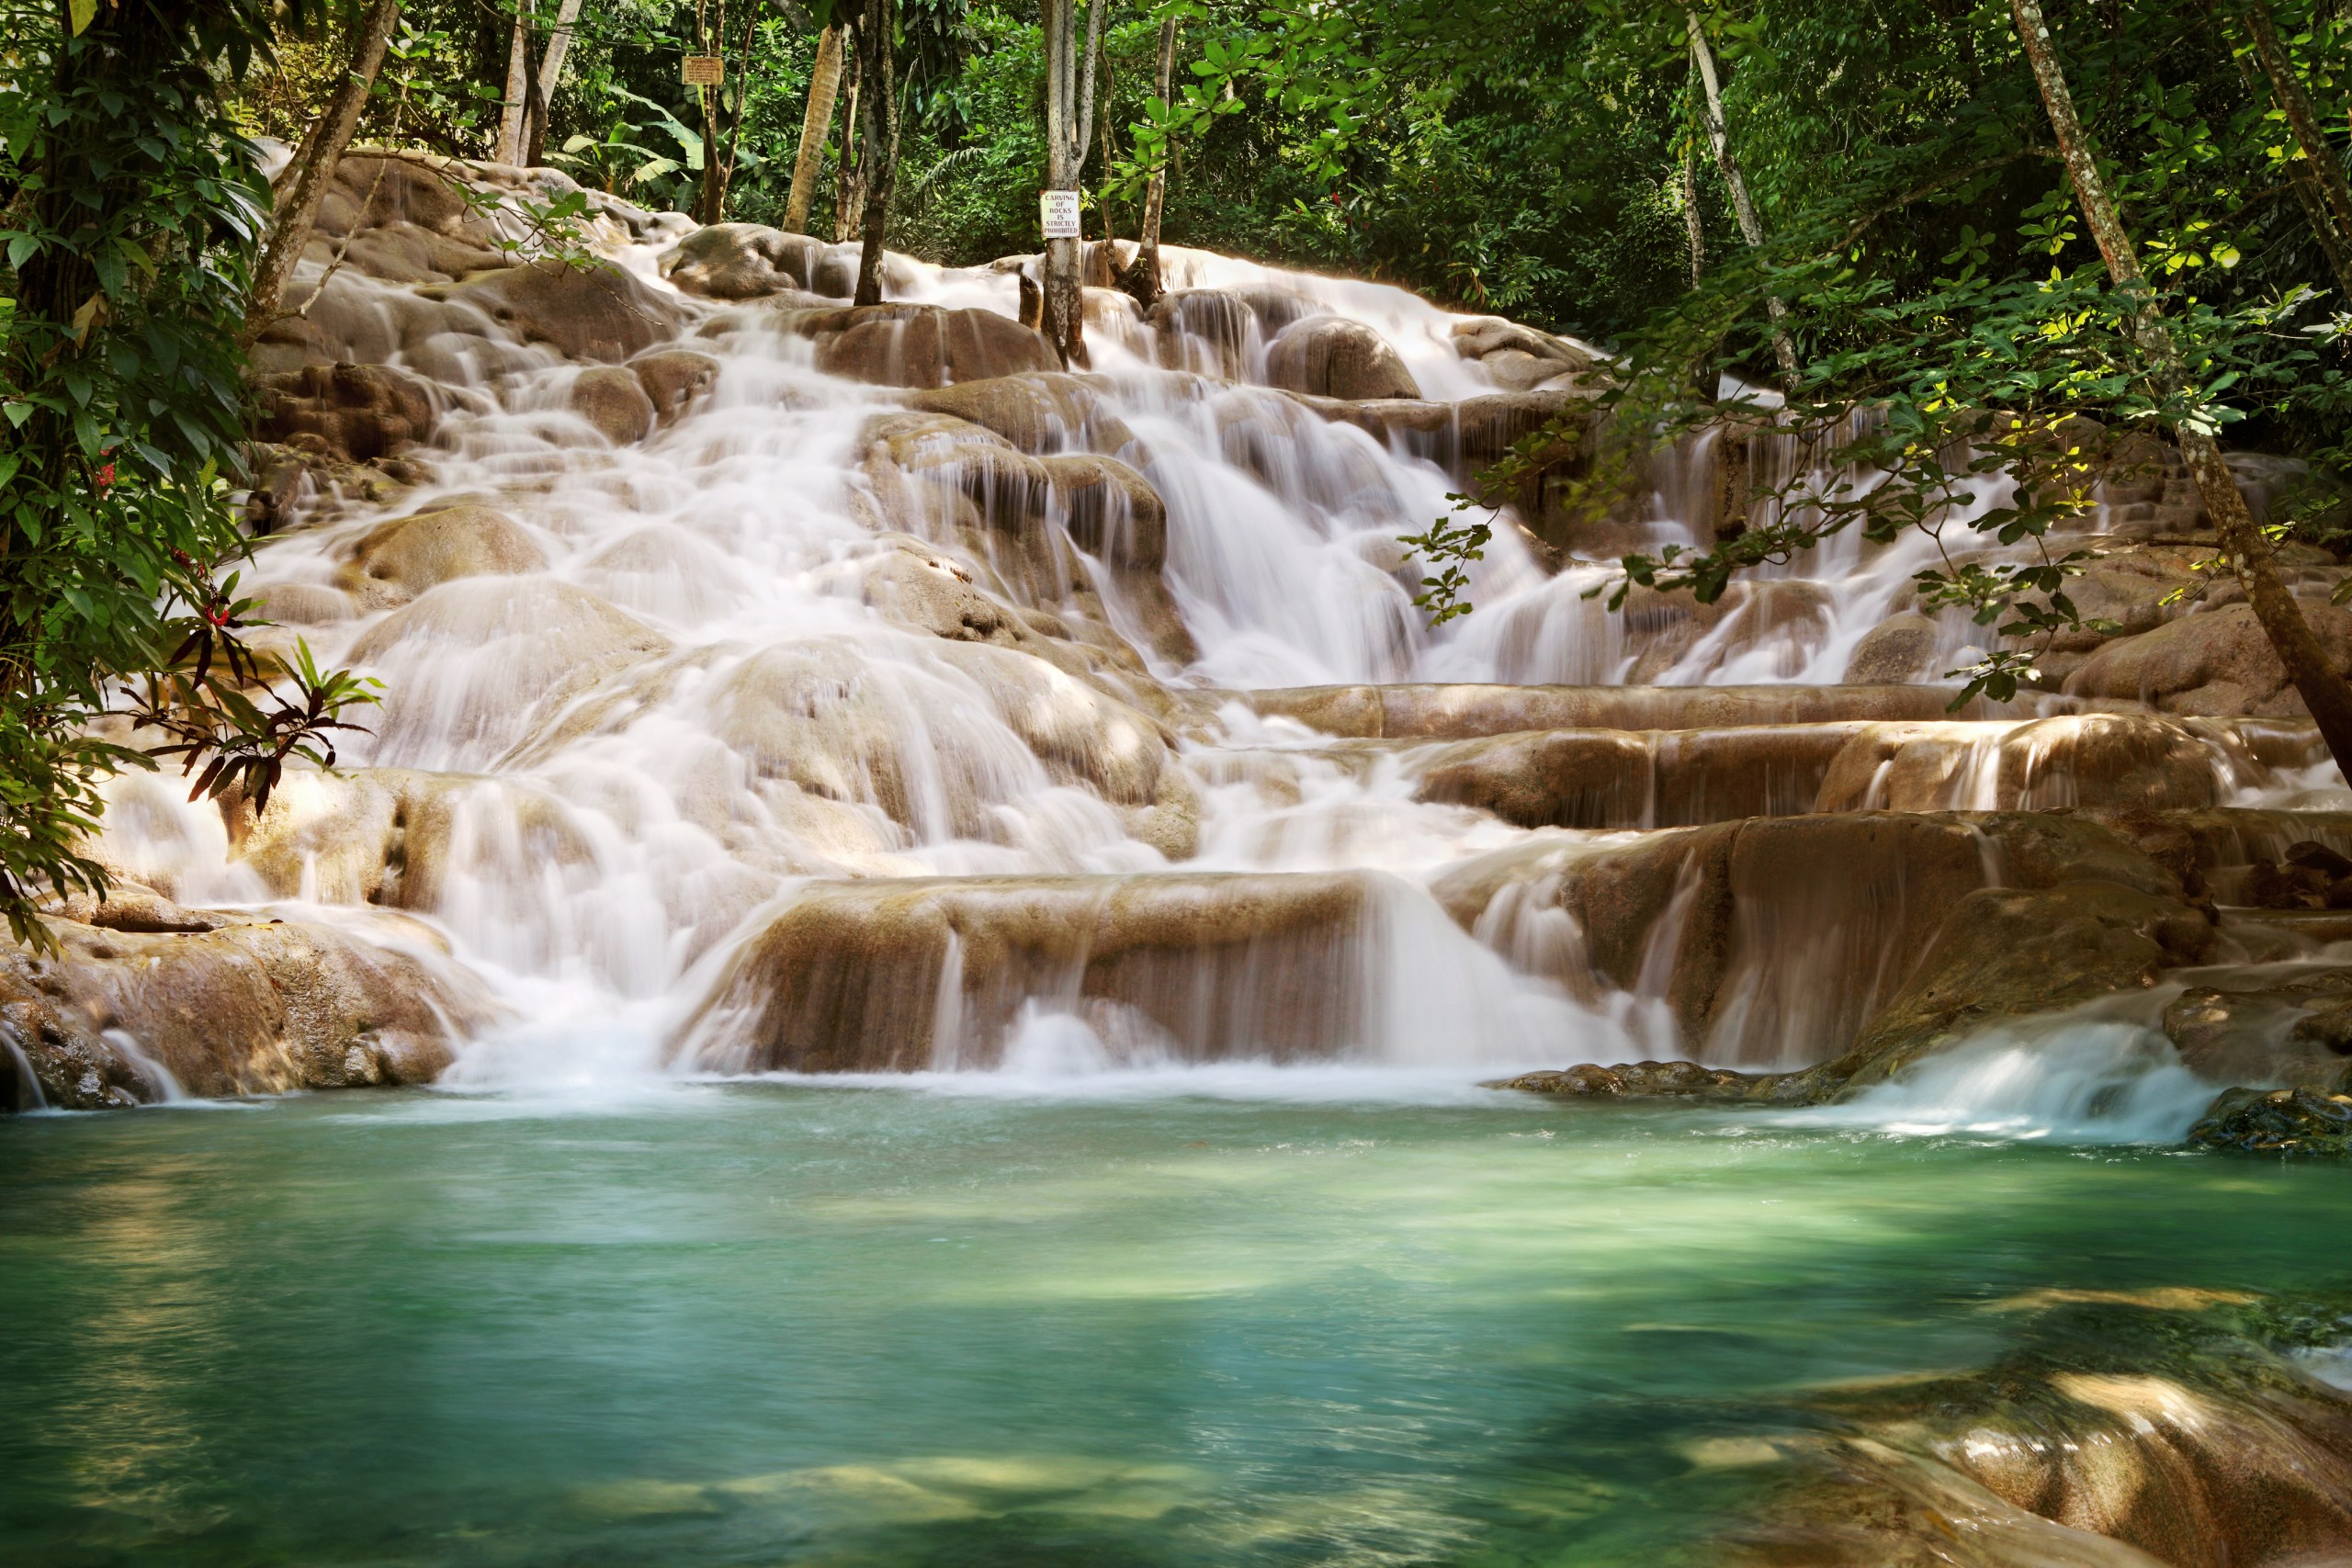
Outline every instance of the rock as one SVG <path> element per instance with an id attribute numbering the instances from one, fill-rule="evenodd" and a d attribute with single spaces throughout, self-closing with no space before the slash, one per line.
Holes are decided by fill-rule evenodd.
<path id="1" fill-rule="evenodd" d="M 1842 680 L 1849 684 L 1897 684 L 1934 679 L 1941 672 L 1936 668 L 1942 636 L 1935 621 L 1913 612 L 1893 615 L 1865 635 L 1850 657 Z"/>
<path id="2" fill-rule="evenodd" d="M 1933 720 L 1946 718 L 1944 694 L 1922 687 L 1777 686 L 1530 686 L 1403 683 L 1375 686 L 1340 686 L 1261 689 L 1237 694 L 1261 716 L 1288 717 L 1334 735 L 1463 739 L 1521 731 L 1588 728 L 1687 730 L 1860 720 Z"/>
<path id="3" fill-rule="evenodd" d="M 2096 714 L 2051 717 L 2009 728 L 1950 723 L 1871 725 L 1852 735 L 1828 768 L 1815 808 L 1824 811 L 1874 809 L 1925 811 L 1957 809 L 2041 810 L 2075 807 L 2164 809 L 2211 807 L 2231 787 L 2264 774 L 2227 727 L 2211 721 L 2179 721 L 2130 715 Z"/>
<path id="4" fill-rule="evenodd" d="M 1027 998 L 1054 997 L 1057 1010 L 1082 1016 L 1114 1058 L 1127 1061 L 1327 1058 L 1364 1040 L 1363 946 L 1356 934 L 1367 913 L 1368 882 L 1356 874 L 1248 875 L 1193 874 L 1126 877 L 996 877 L 813 884 L 743 949 L 704 1018 L 687 1031 L 680 1053 L 707 1070 L 900 1071 L 996 1066 Z"/>
<path id="5" fill-rule="evenodd" d="M 874 384 L 925 389 L 1061 367 L 1050 345 L 1040 333 L 991 311 L 895 303 L 866 307 L 783 310 L 776 313 L 782 330 L 815 340 L 818 367 L 824 372 Z"/>
<path id="6" fill-rule="evenodd" d="M 902 536 L 895 547 L 865 570 L 863 588 L 865 602 L 890 618 L 951 640 L 990 642 L 1012 647 L 1023 639 L 1024 630 L 1018 615 L 974 584 L 972 573 L 952 558 Z"/>
<path id="7" fill-rule="evenodd" d="M 662 276 L 684 292 L 716 299 L 739 300 L 763 298 L 788 290 L 815 290 L 820 266 L 831 247 L 815 238 L 751 223 L 720 223 L 697 228 L 656 262 Z"/>
<path id="8" fill-rule="evenodd" d="M 458 1042 L 492 1022 L 497 1010 L 484 991 L 439 953 L 430 933 L 408 921 L 377 928 L 390 946 L 363 940 L 334 927 L 229 916 L 193 930 L 140 931 L 49 921 L 62 954 L 53 959 L 0 948 L 0 1033 L 23 1060 L 16 1074 L 0 1062 L 0 1102 L 29 1109 L 26 1070 L 52 1108 L 91 1109 L 164 1099 L 171 1089 L 207 1097 L 431 1080 L 446 1066 Z"/>
<path id="9" fill-rule="evenodd" d="M 1765 1099 L 1781 1079 L 1773 1075 L 1747 1074 L 1684 1061 L 1668 1062 L 1645 1061 L 1607 1066 L 1587 1064 L 1562 1070 L 1537 1071 L 1486 1084 L 1489 1088 L 1577 1098 L 1680 1099 L 1739 1101 Z"/>
<path id="10" fill-rule="evenodd" d="M 635 365 L 626 367 L 596 367 L 582 371 L 574 379 L 569 395 L 571 407 L 614 446 L 630 445 L 650 434 L 656 422 L 656 406 Z"/>
<path id="11" fill-rule="evenodd" d="M 2241 715 L 2301 716 L 2306 712 L 2249 605 L 2235 604 L 2166 623 L 2150 631 L 2106 644 L 2065 681 L 2065 690 L 2071 695 L 2144 702 L 2166 713 L 2222 716 Z M 2301 607 L 2333 666 L 2340 671 L 2352 671 L 2352 612 L 2304 600 Z"/>
<path id="12" fill-rule="evenodd" d="M 856 241 L 829 246 L 818 265 L 808 289 L 818 296 L 846 300 L 854 298 L 862 259 L 862 244 Z M 910 257 L 885 250 L 879 274 L 884 300 L 904 295 L 918 286 L 921 272 Z"/>
<path id="13" fill-rule="evenodd" d="M 658 423 L 667 425 L 683 416 L 714 382 L 720 369 L 718 360 L 690 350 L 673 349 L 641 355 L 627 365 L 652 406 Z"/>
<path id="14" fill-rule="evenodd" d="M 1350 400 L 1419 399 L 1421 391 L 1396 352 L 1374 329 L 1346 318 L 1327 315 L 1306 317 L 1283 329 L 1266 348 L 1266 379 L 1271 384 L 1295 392 Z"/>
<path id="15" fill-rule="evenodd" d="M 441 390 L 416 376 L 389 366 L 340 363 L 311 366 L 258 378 L 257 395 L 261 410 L 255 429 L 262 440 L 304 446 L 343 461 L 362 462 L 389 457 L 409 445 L 428 441 L 445 401 Z"/>
<path id="16" fill-rule="evenodd" d="M 2333 1088 L 2345 1072 L 2346 1055 L 2352 1055 L 2352 970 L 2340 965 L 2298 964 L 2283 973 L 2267 967 L 2199 970 L 2193 983 L 2164 1009 L 2160 1024 L 2190 1070 L 2212 1081 Z"/>
<path id="17" fill-rule="evenodd" d="M 1079 376 L 1053 370 L 956 383 L 952 386 L 917 392 L 906 400 L 910 408 L 965 420 L 995 433 L 1025 454 L 1043 456 L 1071 452 L 1092 452 L 1113 457 L 1140 453 L 1139 445 L 1123 420 L 1112 412 L 1098 390 Z"/>
<path id="18" fill-rule="evenodd" d="M 1575 729 L 1514 734 L 1455 742 L 1412 756 L 1407 765 L 1418 770 L 1417 798 L 1484 809 L 1517 826 L 1597 829 L 1655 828 L 1812 811 L 1834 759 L 1842 754 L 1855 726 L 1821 725 L 1685 731 Z"/>
<path id="19" fill-rule="evenodd" d="M 440 584 L 463 578 L 535 572 L 546 568 L 546 558 L 530 536 L 503 513 L 478 505 L 460 505 L 399 518 L 379 525 L 360 536 L 342 574 L 341 585 L 363 603 L 375 606 L 402 604 Z"/>
<path id="20" fill-rule="evenodd" d="M 1163 500 L 1138 471 L 1114 458 L 1086 453 L 1040 458 L 1069 537 L 1080 548 L 1120 569 L 1156 574 L 1166 562 L 1167 516 Z"/>
<path id="21" fill-rule="evenodd" d="M 2188 1141 L 2193 1145 L 2259 1154 L 2331 1157 L 2352 1157 L 2352 1095 L 2301 1087 L 2270 1091 L 2235 1088 L 2221 1095 L 2188 1133 Z"/>
<path id="22" fill-rule="evenodd" d="M 615 264 L 601 262 L 581 270 L 549 263 L 536 263 L 475 275 L 458 284 L 429 287 L 418 291 L 423 298 L 477 310 L 521 344 L 545 345 L 568 359 L 617 364 L 676 336 L 684 323 L 684 313 L 632 273 Z"/>

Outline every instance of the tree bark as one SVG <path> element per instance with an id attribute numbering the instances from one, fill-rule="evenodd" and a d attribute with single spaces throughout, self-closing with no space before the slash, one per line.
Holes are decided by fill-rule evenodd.
<path id="1" fill-rule="evenodd" d="M 865 202 L 864 150 L 859 136 L 860 109 L 863 85 L 859 51 L 851 48 L 848 57 L 847 88 L 842 117 L 842 151 L 837 170 L 833 242 L 841 243 L 862 233 Z"/>
<path id="2" fill-rule="evenodd" d="M 2352 252 L 2352 187 L 2326 140 L 2314 106 L 2280 44 L 2269 9 L 2263 0 L 2248 0 L 2245 18 L 2258 59 L 2300 148 L 2305 168 L 2295 172 L 2299 189 L 2303 189 L 2305 176 L 2315 188 L 2330 223 L 2314 216 L 2323 244 L 2338 274 L 2339 284 L 2352 301 L 2352 263 L 2347 263 L 2347 252 Z"/>
<path id="3" fill-rule="evenodd" d="M 515 12 L 500 127 L 493 156 L 495 162 L 515 165 L 522 158 L 524 124 L 527 105 L 527 83 L 531 69 L 529 59 L 531 20 L 534 0 L 515 0 Z"/>
<path id="4" fill-rule="evenodd" d="M 2352 778 L 2352 684 L 2331 664 L 2281 577 L 2268 539 L 2255 522 L 2212 434 L 2186 422 L 2173 427 L 2191 476 L 2262 628 L 2346 777 Z M 2017 29 L 2039 87 L 2080 209 L 2116 287 L 2133 298 L 2133 332 L 2158 391 L 2170 396 L 2191 383 L 2169 326 L 2155 310 L 2136 252 L 2101 176 L 2078 117 L 2039 0 L 2010 0 Z"/>
<path id="5" fill-rule="evenodd" d="M 239 338 L 247 347 L 279 317 L 279 307 L 313 231 L 316 217 L 345 152 L 352 139 L 382 63 L 390 34 L 400 12 L 399 0 L 373 0 L 354 28 L 351 58 L 318 122 L 316 137 L 305 139 L 306 153 L 299 169 L 292 169 L 254 273 L 248 311 Z"/>
<path id="6" fill-rule="evenodd" d="M 861 107 L 865 144 L 865 186 L 861 257 L 854 303 L 861 307 L 882 302 L 882 271 L 888 220 L 895 179 L 899 146 L 900 114 L 895 68 L 896 0 L 864 0 L 864 17 L 858 30 L 861 78 L 869 85 Z"/>
<path id="7" fill-rule="evenodd" d="M 806 233 L 826 138 L 842 77 L 842 28 L 836 25 L 826 28 L 820 37 L 783 229 L 789 232 Z"/>
<path id="8" fill-rule="evenodd" d="M 1148 310 L 1163 293 L 1159 263 L 1159 243 L 1167 171 L 1166 148 L 1160 160 L 1156 163 L 1148 183 L 1136 261 L 1121 276 L 1121 286 Z M 1163 20 L 1159 35 L 1155 84 L 1156 96 L 1163 105 L 1170 100 L 1179 19 L 1172 16 Z"/>
<path id="9" fill-rule="evenodd" d="M 1077 36 L 1077 0 L 1042 0 L 1046 50 L 1046 121 L 1049 189 L 1077 189 L 1087 157 L 1102 33 L 1109 0 L 1091 0 L 1082 64 Z M 1041 328 L 1067 367 L 1083 368 L 1090 363 L 1084 343 L 1080 240 L 1068 237 L 1046 242 Z"/>
<path id="10" fill-rule="evenodd" d="M 544 164 L 546 138 L 549 122 L 549 107 L 559 82 L 582 0 L 560 0 L 557 19 L 543 57 L 538 62 L 529 96 L 524 140 L 524 161 L 531 167 Z"/>
<path id="11" fill-rule="evenodd" d="M 1690 52 L 1703 87 L 1705 124 L 1720 171 L 1731 195 L 1735 214 L 1744 240 L 1750 248 L 1762 248 L 1765 233 L 1740 167 L 1729 143 L 1715 62 L 1697 12 L 1687 12 Z M 1785 329 L 1787 304 L 1777 294 L 1768 298 L 1768 309 L 1773 323 L 1772 337 L 1775 357 L 1784 379 L 1793 386 L 1800 369 L 1792 344 Z"/>
<path id="12" fill-rule="evenodd" d="M 1705 261 L 1703 222 L 1699 205 L 1699 191 L 1697 178 L 1697 144 L 1694 137 L 1686 145 L 1680 169 L 1683 211 L 1687 234 L 1691 287 L 1696 290 L 1703 281 Z"/>

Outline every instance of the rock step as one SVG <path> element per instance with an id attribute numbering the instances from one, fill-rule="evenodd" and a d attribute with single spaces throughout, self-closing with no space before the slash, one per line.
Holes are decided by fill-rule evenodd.
<path id="1" fill-rule="evenodd" d="M 2220 806 L 2240 790 L 2276 786 L 2279 769 L 2303 769 L 2326 759 L 2316 728 L 2307 721 L 2178 719 L 2148 715 L 2089 714 L 2021 721 L 1893 722 L 1853 720 L 1683 729 L 1568 728 L 1527 730 L 1452 741 L 1407 737 L 1343 739 L 1306 751 L 1285 748 L 1201 753 L 1194 763 L 1214 783 L 1251 782 L 1295 793 L 1302 758 L 1316 757 L 1357 771 L 1393 757 L 1422 800 L 1475 807 L 1519 826 L 1606 829 L 1668 828 L 1752 818 L 1849 811 L 2040 810 L 2064 807 L 2185 809 Z"/>
<path id="2" fill-rule="evenodd" d="M 1941 688 L 1917 685 L 1611 686 L 1398 683 L 1261 689 L 1231 694 L 1262 716 L 1288 718 L 1331 735 L 1362 738 L 1475 739 L 1519 731 L 1569 729 L 1670 730 L 1857 721 L 1934 721 L 1988 716 L 1988 705 L 1973 702 L 1957 715 L 1947 710 L 1952 694 Z"/>

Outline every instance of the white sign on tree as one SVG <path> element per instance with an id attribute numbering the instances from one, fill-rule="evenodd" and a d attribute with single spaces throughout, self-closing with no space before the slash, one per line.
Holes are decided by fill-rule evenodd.
<path id="1" fill-rule="evenodd" d="M 1080 192 L 1074 190 L 1049 190 L 1041 191 L 1041 221 L 1044 237 L 1047 240 L 1077 238 L 1081 234 L 1080 211 Z"/>

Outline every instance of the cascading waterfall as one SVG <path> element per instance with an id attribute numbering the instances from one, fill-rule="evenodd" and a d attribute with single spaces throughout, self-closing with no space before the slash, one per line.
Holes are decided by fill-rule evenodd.
<path id="1" fill-rule="evenodd" d="M 1710 1026 L 1679 1036 L 1670 996 L 1698 886 L 1686 869 L 1635 965 L 1611 972 L 1558 889 L 1563 865 L 1632 831 L 1811 808 L 1878 719 L 1901 721 L 1840 808 L 1973 809 L 2071 804 L 2070 737 L 2042 734 L 2030 706 L 1996 724 L 1939 725 L 1935 689 L 1898 713 L 1809 714 L 1787 731 L 1712 732 L 1704 716 L 1629 731 L 1462 715 L 1521 699 L 1476 690 L 1540 684 L 1717 688 L 1827 686 L 1936 553 L 1932 541 L 1843 538 L 1758 578 L 1702 624 L 1641 602 L 1619 617 L 1585 596 L 1602 567 L 1552 568 L 1533 536 L 1506 525 L 1471 577 L 1476 614 L 1432 632 L 1410 601 L 1419 569 L 1396 540 L 1444 513 L 1460 482 L 1414 434 L 1333 417 L 1261 382 L 1293 322 L 1328 317 L 1378 334 L 1430 403 L 1462 402 L 1558 368 L 1468 356 L 1462 321 L 1398 290 L 1171 251 L 1174 302 L 1160 329 L 1103 303 L 1091 376 L 1041 386 L 1030 412 L 958 423 L 956 389 L 914 394 L 837 373 L 769 307 L 696 299 L 662 280 L 666 231 L 614 254 L 675 309 L 701 389 L 636 440 L 598 426 L 595 371 L 501 335 L 410 337 L 382 357 L 437 382 L 446 405 L 418 483 L 386 507 L 313 496 L 319 521 L 268 543 L 253 577 L 288 640 L 382 680 L 386 697 L 338 775 L 289 776 L 266 818 L 237 829 L 143 776 L 118 782 L 104 850 L 127 874 L 189 904 L 288 903 L 368 930 L 368 905 L 417 916 L 504 1004 L 443 1079 L 458 1086 L 771 1068 L 1071 1071 L 1239 1060 L 1347 1062 L 1471 1071 L 1683 1055 L 1789 1069 L 1831 1055 L 1901 976 L 1870 973 L 1872 931 L 1840 928 L 1851 889 L 1815 911 L 1826 943 L 1741 925 Z M 1605 744 L 1599 782 L 1547 818 L 1477 794 L 1481 738 L 1544 731 L 1555 768 Z M 2216 800 L 2245 803 L 2333 781 L 2240 725 L 2191 720 Z M 1644 529 L 1690 543 L 1721 439 L 1713 432 L 1661 457 Z M 1012 276 L 896 264 L 894 299 L 1012 316 Z M 1468 905 L 1433 886 L 1487 863 L 1521 866 Z M 1309 701 L 1387 715 L 1358 728 L 1295 717 Z M 1939 657 L 1955 657 L 1970 629 L 1946 621 Z"/>

